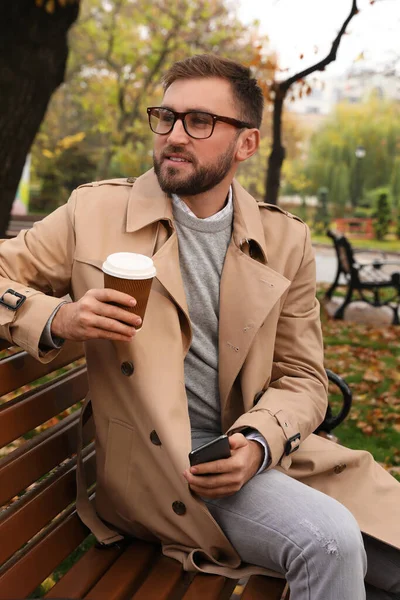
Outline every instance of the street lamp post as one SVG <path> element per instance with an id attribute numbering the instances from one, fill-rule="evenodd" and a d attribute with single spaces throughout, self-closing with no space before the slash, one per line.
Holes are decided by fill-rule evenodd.
<path id="1" fill-rule="evenodd" d="M 359 145 L 355 151 L 356 160 L 355 175 L 355 181 L 353 201 L 353 209 L 357 206 L 362 197 L 363 185 L 362 168 L 361 164 L 362 160 L 366 155 L 366 150 L 363 146 Z"/>

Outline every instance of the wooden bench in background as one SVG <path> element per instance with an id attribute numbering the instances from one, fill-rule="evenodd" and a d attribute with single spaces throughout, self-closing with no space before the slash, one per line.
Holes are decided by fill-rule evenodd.
<path id="1" fill-rule="evenodd" d="M 21 230 L 26 229 L 30 229 L 34 224 L 34 223 L 43 219 L 45 215 L 41 214 L 29 214 L 25 215 L 12 215 L 10 220 L 8 226 L 6 234 L 6 238 L 10 238 L 16 236 Z"/>
<path id="2" fill-rule="evenodd" d="M 178 562 L 163 556 L 159 547 L 139 540 L 130 540 L 120 546 L 104 549 L 95 546 L 93 538 L 77 516 L 75 505 L 76 488 L 75 483 L 77 433 L 81 401 L 87 393 L 87 379 L 82 345 L 69 343 L 52 363 L 43 365 L 25 353 L 0 340 L 0 410 L 0 554 L 0 600 L 29 599 L 37 588 L 78 548 L 83 551 L 79 559 L 43 596 L 47 598 L 110 600 L 229 600 L 238 582 L 220 576 L 186 573 Z M 281 600 L 287 583 L 282 579 L 252 576 L 245 586 L 237 586 L 235 596 L 244 600 Z M 94 494 L 95 474 L 95 454 L 92 431 L 87 431 L 83 455 L 90 493 Z M 340 386 L 346 400 L 338 420 L 343 419 L 350 408 L 352 394 L 344 382 L 329 372 L 330 379 Z M 319 430 L 327 432 L 339 422 L 329 411 L 327 422 Z"/>
<path id="3" fill-rule="evenodd" d="M 325 300 L 330 301 L 335 290 L 342 285 L 341 280 L 345 281 L 346 291 L 345 297 L 332 316 L 336 319 L 343 319 L 345 309 L 354 299 L 354 293 L 357 292 L 360 299 L 374 307 L 388 306 L 393 312 L 393 324 L 400 325 L 399 311 L 400 307 L 400 258 L 396 260 L 377 259 L 362 262 L 358 260 L 351 244 L 345 236 L 329 229 L 326 234 L 332 239 L 336 253 L 337 263 L 337 271 L 334 281 L 325 294 Z M 359 250 L 357 256 L 363 253 Z"/>

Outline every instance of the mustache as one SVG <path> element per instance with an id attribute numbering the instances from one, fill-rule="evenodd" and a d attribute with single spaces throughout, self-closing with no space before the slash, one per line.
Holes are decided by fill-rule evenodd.
<path id="1" fill-rule="evenodd" d="M 161 155 L 161 159 L 163 159 L 167 157 L 172 154 L 178 154 L 182 156 L 182 158 L 183 158 L 194 163 L 196 162 L 196 158 L 192 155 L 187 153 L 183 147 L 175 146 L 169 146 L 162 151 Z"/>

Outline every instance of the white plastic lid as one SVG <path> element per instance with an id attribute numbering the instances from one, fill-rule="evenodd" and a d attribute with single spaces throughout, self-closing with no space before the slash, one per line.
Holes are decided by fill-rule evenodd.
<path id="1" fill-rule="evenodd" d="M 126 252 L 120 252 L 109 255 L 103 264 L 102 269 L 104 273 L 116 277 L 126 279 L 148 279 L 154 277 L 156 274 L 156 270 L 152 259 L 144 255 Z"/>

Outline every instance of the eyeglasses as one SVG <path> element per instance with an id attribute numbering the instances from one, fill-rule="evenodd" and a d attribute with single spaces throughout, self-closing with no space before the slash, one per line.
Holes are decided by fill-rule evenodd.
<path id="1" fill-rule="evenodd" d="M 250 124 L 233 118 L 215 115 L 207 112 L 197 111 L 177 112 L 167 108 L 161 107 L 148 107 L 147 110 L 150 128 L 155 133 L 159 135 L 166 135 L 171 132 L 177 120 L 181 120 L 186 133 L 191 137 L 195 139 L 205 139 L 212 136 L 217 120 L 231 125 L 237 128 L 250 128 L 254 127 Z"/>

